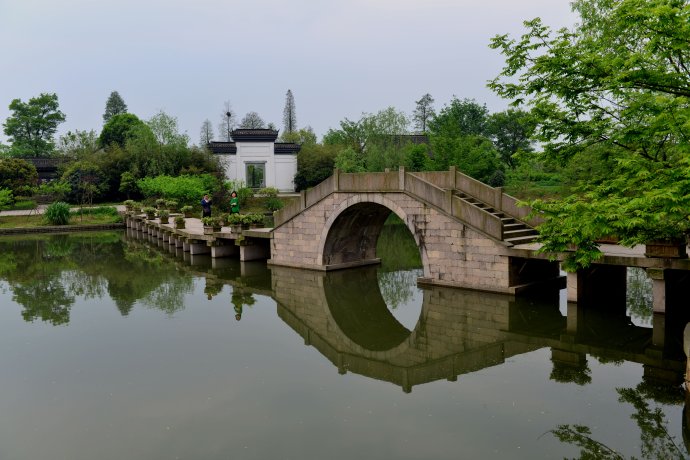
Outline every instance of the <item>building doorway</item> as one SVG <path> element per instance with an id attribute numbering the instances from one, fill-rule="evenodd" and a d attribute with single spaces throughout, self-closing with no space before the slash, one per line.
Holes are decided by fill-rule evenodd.
<path id="1" fill-rule="evenodd" d="M 248 188 L 256 189 L 265 188 L 265 162 L 253 162 L 251 163 L 246 163 L 246 180 Z"/>

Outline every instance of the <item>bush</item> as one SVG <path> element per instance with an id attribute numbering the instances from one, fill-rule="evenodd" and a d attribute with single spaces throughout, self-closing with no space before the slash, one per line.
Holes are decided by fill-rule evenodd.
<path id="1" fill-rule="evenodd" d="M 143 195 L 148 198 L 155 197 L 162 197 L 168 200 L 175 200 L 179 203 L 189 204 L 198 202 L 204 194 L 215 191 L 219 185 L 218 181 L 212 176 L 208 174 L 202 174 L 195 176 L 181 176 L 175 177 L 162 175 L 152 178 L 146 178 L 140 179 L 137 183 Z"/>
<path id="2" fill-rule="evenodd" d="M 11 205 L 13 201 L 12 191 L 8 189 L 1 189 L 0 187 L 0 210 L 5 209 Z"/>
<path id="3" fill-rule="evenodd" d="M 84 207 L 73 211 L 73 214 L 86 215 L 104 215 L 117 216 L 119 213 L 116 207 L 110 206 L 100 206 L 96 207 Z"/>
<path id="4" fill-rule="evenodd" d="M 54 202 L 47 207 L 44 214 L 44 218 L 49 224 L 54 225 L 67 225 L 70 220 L 70 207 L 67 203 L 63 202 Z"/>
<path id="5" fill-rule="evenodd" d="M 266 187 L 261 189 L 257 192 L 258 197 L 259 196 L 264 197 L 273 197 L 273 198 L 277 197 L 278 193 L 278 189 L 274 187 Z"/>
<path id="6" fill-rule="evenodd" d="M 37 205 L 35 200 L 16 200 L 12 206 L 13 211 L 14 210 L 31 210 L 35 209 Z"/>
<path id="7" fill-rule="evenodd" d="M 277 198 L 271 197 L 266 200 L 265 205 L 268 210 L 272 211 L 276 211 L 280 209 L 284 206 L 284 204 L 281 200 Z"/>
<path id="8" fill-rule="evenodd" d="M 34 187 L 38 184 L 38 174 L 36 169 L 33 164 L 25 160 L 16 158 L 0 159 L 0 188 L 10 189 L 16 195 L 23 195 L 30 196 Z"/>

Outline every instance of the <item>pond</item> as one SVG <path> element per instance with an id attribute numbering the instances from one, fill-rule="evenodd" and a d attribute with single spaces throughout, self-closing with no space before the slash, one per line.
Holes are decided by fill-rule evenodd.
<path id="1" fill-rule="evenodd" d="M 473 458 L 554 459 L 614 449 L 626 458 L 686 458 L 684 409 L 682 330 L 688 319 L 674 316 L 672 323 L 651 314 L 650 289 L 643 272 L 629 271 L 629 295 L 624 307 L 578 310 L 576 332 L 571 331 L 573 312 L 558 290 L 523 298 L 444 288 L 418 288 L 414 251 L 408 256 L 395 230 L 383 236 L 380 251 L 389 253 L 381 267 L 325 273 L 190 255 L 139 233 L 108 232 L 0 239 L 0 459 L 152 459 Z M 653 328 L 661 323 L 667 336 L 664 347 L 654 347 Z"/>

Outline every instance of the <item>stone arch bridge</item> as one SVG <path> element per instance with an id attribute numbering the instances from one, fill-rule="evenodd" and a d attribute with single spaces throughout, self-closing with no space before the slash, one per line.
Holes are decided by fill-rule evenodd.
<path id="1" fill-rule="evenodd" d="M 402 168 L 394 172 L 352 174 L 336 171 L 330 178 L 301 195 L 299 201 L 282 209 L 275 215 L 270 264 L 320 270 L 332 270 L 377 263 L 376 244 L 385 221 L 392 212 L 402 219 L 419 247 L 424 273 L 419 282 L 514 294 L 539 283 L 560 281 L 558 263 L 525 257 L 525 253 L 511 249 L 517 245 L 531 242 L 536 236 L 535 226 L 538 222 L 527 217 L 530 210 L 518 206 L 516 199 L 504 193 L 501 188 L 493 188 L 454 170 L 439 172 L 407 172 Z"/>

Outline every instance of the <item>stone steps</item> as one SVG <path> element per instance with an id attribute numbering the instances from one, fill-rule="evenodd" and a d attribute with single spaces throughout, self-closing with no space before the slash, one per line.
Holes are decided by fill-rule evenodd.
<path id="1" fill-rule="evenodd" d="M 518 220 L 504 213 L 493 208 L 487 204 L 470 195 L 459 190 L 453 190 L 453 194 L 468 203 L 499 218 L 502 225 L 502 229 L 503 241 L 511 245 L 525 244 L 533 242 L 538 236 L 537 230 Z"/>

